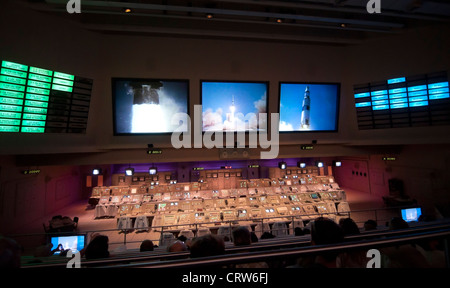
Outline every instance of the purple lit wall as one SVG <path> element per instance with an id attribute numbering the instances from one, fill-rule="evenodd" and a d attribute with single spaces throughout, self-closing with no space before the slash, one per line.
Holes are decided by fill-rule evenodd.
<path id="1" fill-rule="evenodd" d="M 176 173 L 179 181 L 196 181 L 196 177 L 194 169 L 200 167 L 206 170 L 212 170 L 221 169 L 226 166 L 231 166 L 231 169 L 242 169 L 242 175 L 244 179 L 264 178 L 268 178 L 268 168 L 273 167 L 278 167 L 278 163 L 282 161 L 286 162 L 288 167 L 296 167 L 298 162 L 305 162 L 308 166 L 314 164 L 314 158 L 287 158 L 285 159 L 257 160 L 243 160 L 211 161 L 188 162 L 176 163 L 144 163 L 116 164 L 112 165 L 112 174 L 119 174 L 124 173 L 125 169 L 130 167 L 135 169 L 135 173 L 148 173 L 148 169 L 153 166 L 158 168 L 158 172 L 172 172 Z M 259 165 L 259 168 L 249 168 L 249 165 Z M 190 179 L 186 179 L 189 175 Z"/>

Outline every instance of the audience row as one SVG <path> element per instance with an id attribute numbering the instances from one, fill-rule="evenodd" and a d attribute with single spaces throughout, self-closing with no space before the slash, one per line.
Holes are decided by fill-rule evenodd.
<path id="1" fill-rule="evenodd" d="M 391 268 L 396 267 L 409 267 L 413 268 L 424 267 L 445 267 L 445 255 L 441 241 L 435 240 L 428 240 L 415 244 L 399 245 L 392 247 L 380 248 L 381 259 L 381 267 Z M 299 267 L 306 268 L 365 268 L 369 260 L 366 250 L 352 250 L 348 252 L 337 251 L 325 252 L 309 257 L 301 257 L 297 259 L 288 259 L 280 261 L 275 261 L 248 263 L 241 263 L 230 266 L 237 268 L 249 267 L 254 268 L 282 267 L 295 268 Z M 346 236 L 357 235 L 362 232 L 351 218 L 340 219 L 339 223 L 324 217 L 320 217 L 311 222 L 309 226 L 302 229 L 298 227 L 294 230 L 296 236 L 310 234 L 311 245 L 324 245 L 343 243 Z M 213 234 L 210 234 L 188 240 L 183 236 L 178 237 L 176 241 L 167 247 L 167 252 L 189 252 L 188 257 L 193 258 L 221 255 L 226 253 L 224 238 Z M 14 240 L 1 236 L 0 243 L 0 266 L 5 267 L 20 267 L 20 247 Z M 86 248 L 79 252 L 86 259 L 102 259 L 110 257 L 108 236 L 103 235 L 94 235 Z M 255 234 L 242 225 L 232 231 L 233 246 L 248 247 L 259 240 Z M 401 218 L 395 216 L 389 223 L 389 230 L 409 228 L 409 224 Z M 36 252 L 35 256 L 50 256 L 61 247 L 54 248 L 49 245 Z M 141 252 L 154 250 L 155 246 L 151 240 L 144 240 L 139 247 Z M 369 219 L 364 225 L 363 231 L 377 230 L 377 223 Z M 265 232 L 259 239 L 275 238 L 271 233 Z"/>

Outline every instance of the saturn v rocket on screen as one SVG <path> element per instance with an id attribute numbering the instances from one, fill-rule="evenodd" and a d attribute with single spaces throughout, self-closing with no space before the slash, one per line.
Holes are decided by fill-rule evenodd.
<path id="1" fill-rule="evenodd" d="M 301 129 L 309 129 L 310 127 L 310 95 L 309 86 L 306 86 L 306 88 L 304 94 L 302 105 L 301 120 Z"/>

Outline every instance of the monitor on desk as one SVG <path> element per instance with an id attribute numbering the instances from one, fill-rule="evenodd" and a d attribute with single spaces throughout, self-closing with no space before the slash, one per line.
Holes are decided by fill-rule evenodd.
<path id="1" fill-rule="evenodd" d="M 419 221 L 418 220 L 421 215 L 422 215 L 421 208 L 417 207 L 416 208 L 412 208 L 402 209 L 401 212 L 403 220 L 404 220 L 407 222 Z"/>
<path id="2" fill-rule="evenodd" d="M 247 211 L 244 209 L 239 209 L 238 212 L 238 216 L 239 218 L 246 217 L 247 217 Z"/>
<path id="3" fill-rule="evenodd" d="M 76 253 L 80 251 L 84 248 L 86 243 L 85 240 L 85 236 L 87 235 L 73 235 L 71 236 L 52 236 L 50 241 L 53 245 L 52 249 L 56 249 L 57 248 L 59 244 L 61 244 L 64 250 L 71 249 L 72 253 Z M 57 251 L 53 254 L 60 254 L 61 251 Z"/>

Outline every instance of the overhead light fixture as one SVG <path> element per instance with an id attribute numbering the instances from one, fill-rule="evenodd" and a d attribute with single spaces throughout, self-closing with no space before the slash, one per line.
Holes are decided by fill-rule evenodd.
<path id="1" fill-rule="evenodd" d="M 318 162 L 317 160 L 316 165 L 318 168 L 322 168 L 324 166 L 323 162 L 319 161 Z"/>
<path id="2" fill-rule="evenodd" d="M 278 23 L 282 23 L 284 21 L 280 18 L 279 18 L 275 21 Z"/>
<path id="3" fill-rule="evenodd" d="M 157 173 L 157 168 L 155 167 L 150 167 L 149 170 L 149 174 L 152 175 L 156 175 Z"/>
<path id="4" fill-rule="evenodd" d="M 92 175 L 100 175 L 102 173 L 102 169 L 100 168 L 94 168 L 92 171 Z"/>
<path id="5" fill-rule="evenodd" d="M 306 167 L 306 163 L 302 162 L 298 162 L 297 165 L 299 168 L 305 168 Z"/>
<path id="6" fill-rule="evenodd" d="M 124 12 L 126 13 L 130 13 L 133 11 L 129 8 L 124 8 Z"/>
<path id="7" fill-rule="evenodd" d="M 127 168 L 125 171 L 126 176 L 132 176 L 134 173 L 134 168 Z"/>
<path id="8" fill-rule="evenodd" d="M 213 14 L 210 14 L 210 13 L 206 15 L 207 20 L 208 19 L 212 19 L 213 18 Z"/>
<path id="9" fill-rule="evenodd" d="M 279 162 L 278 164 L 279 168 L 284 170 L 285 168 L 286 170 L 287 166 L 286 162 Z"/>

